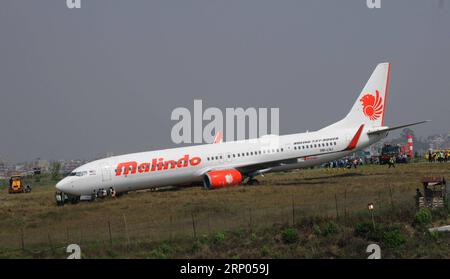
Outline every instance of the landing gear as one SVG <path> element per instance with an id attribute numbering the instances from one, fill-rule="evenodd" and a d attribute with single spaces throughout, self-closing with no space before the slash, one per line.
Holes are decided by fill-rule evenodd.
<path id="1" fill-rule="evenodd" d="M 109 187 L 111 188 L 105 189 L 102 188 L 97 190 L 95 188 L 93 191 L 90 195 L 85 195 L 77 196 L 69 195 L 59 191 L 55 192 L 55 199 L 56 203 L 58 206 L 62 206 L 67 203 L 76 204 L 79 202 L 90 201 L 94 201 L 97 199 L 104 199 L 108 197 L 114 198 L 122 195 L 125 194 L 124 192 L 118 193 L 116 191 L 113 187 Z"/>
<path id="2" fill-rule="evenodd" d="M 107 197 L 108 194 L 107 190 L 103 189 L 99 189 L 97 192 L 97 196 L 95 197 L 99 198 L 103 198 Z"/>
<path id="3" fill-rule="evenodd" d="M 76 196 L 73 196 L 69 197 L 69 202 L 72 204 L 76 204 L 80 201 L 80 197 Z"/>
<path id="4" fill-rule="evenodd" d="M 61 192 L 55 192 L 55 199 L 57 206 L 64 206 L 65 202 L 69 200 L 67 195 Z"/>
<path id="5" fill-rule="evenodd" d="M 249 177 L 246 183 L 246 185 L 252 186 L 255 185 L 259 185 L 260 183 L 258 180 L 252 177 Z"/>

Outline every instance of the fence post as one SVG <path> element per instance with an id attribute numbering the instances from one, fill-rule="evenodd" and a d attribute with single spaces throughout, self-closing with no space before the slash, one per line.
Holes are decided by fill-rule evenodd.
<path id="1" fill-rule="evenodd" d="M 173 237 L 173 217 L 171 213 L 170 218 L 170 229 L 169 227 L 170 233 L 170 239 L 174 238 Z"/>
<path id="2" fill-rule="evenodd" d="M 292 224 L 294 227 L 295 223 L 295 207 L 294 200 L 294 196 L 292 196 Z"/>
<path id="3" fill-rule="evenodd" d="M 108 222 L 108 227 L 109 233 L 110 245 L 113 246 L 112 233 L 111 228 L 111 224 L 109 219 Z"/>
<path id="4" fill-rule="evenodd" d="M 52 240 L 50 234 L 50 230 L 48 230 L 48 239 L 51 250 L 54 255 L 55 250 L 54 252 L 54 248 Z"/>
<path id="5" fill-rule="evenodd" d="M 22 251 L 25 251 L 24 235 L 24 231 L 22 227 L 21 230 L 21 245 Z"/>
<path id="6" fill-rule="evenodd" d="M 335 194 L 335 200 L 336 214 L 336 219 L 340 218 L 339 217 L 338 207 L 337 194 Z"/>
<path id="7" fill-rule="evenodd" d="M 380 212 L 381 212 L 382 208 L 382 192 L 378 192 L 378 204 Z"/>
<path id="8" fill-rule="evenodd" d="M 251 234 L 252 232 L 252 210 L 253 209 L 249 208 L 249 228 Z"/>
<path id="9" fill-rule="evenodd" d="M 285 215 L 283 211 L 283 207 L 278 208 L 280 209 L 279 216 L 281 223 L 283 224 L 285 220 L 284 219 Z"/>
<path id="10" fill-rule="evenodd" d="M 125 227 L 126 238 L 127 240 L 127 249 L 129 248 L 130 242 L 129 234 L 128 229 L 126 218 L 125 214 L 123 214 L 124 223 Z"/>
<path id="11" fill-rule="evenodd" d="M 211 234 L 211 230 L 210 219 L 210 214 L 208 211 L 208 233 Z"/>
<path id="12" fill-rule="evenodd" d="M 389 183 L 388 185 L 389 187 L 390 201 L 392 209 L 393 211 L 394 209 L 393 194 L 391 184 Z"/>
<path id="13" fill-rule="evenodd" d="M 191 212 L 192 221 L 193 231 L 194 239 L 198 238 L 196 236 L 196 228 L 194 216 L 193 212 Z"/>
<path id="14" fill-rule="evenodd" d="M 344 222 L 346 225 L 347 221 L 348 214 L 347 209 L 347 189 L 345 189 L 344 194 Z"/>

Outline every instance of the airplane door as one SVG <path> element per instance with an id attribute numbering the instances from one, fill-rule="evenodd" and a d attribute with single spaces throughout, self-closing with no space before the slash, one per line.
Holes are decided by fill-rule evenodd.
<path id="1" fill-rule="evenodd" d="M 284 143 L 286 144 L 282 144 L 281 147 L 282 148 L 284 148 L 282 149 L 286 151 L 290 151 L 294 148 L 292 148 L 292 143 Z"/>
<path id="2" fill-rule="evenodd" d="M 105 163 L 101 165 L 102 181 L 102 182 L 106 182 L 111 181 L 111 169 L 110 165 Z"/>

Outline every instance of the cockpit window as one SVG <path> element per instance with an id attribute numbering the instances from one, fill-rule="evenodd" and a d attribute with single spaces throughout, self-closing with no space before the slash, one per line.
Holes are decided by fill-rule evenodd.
<path id="1" fill-rule="evenodd" d="M 78 177 L 82 176 L 87 175 L 87 171 L 79 171 L 77 172 L 72 172 L 71 171 L 70 176 L 80 176 Z"/>

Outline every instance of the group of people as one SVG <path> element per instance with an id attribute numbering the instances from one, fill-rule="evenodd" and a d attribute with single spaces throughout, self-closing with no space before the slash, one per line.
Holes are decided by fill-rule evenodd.
<path id="1" fill-rule="evenodd" d="M 450 155 L 448 151 L 433 151 L 429 150 L 428 153 L 428 160 L 430 163 L 433 162 L 438 162 L 442 163 L 444 162 L 448 162 Z"/>
<path id="2" fill-rule="evenodd" d="M 335 160 L 325 164 L 325 167 L 332 168 L 356 168 L 360 165 L 363 165 L 364 162 L 362 158 L 342 158 L 344 159 Z"/>

